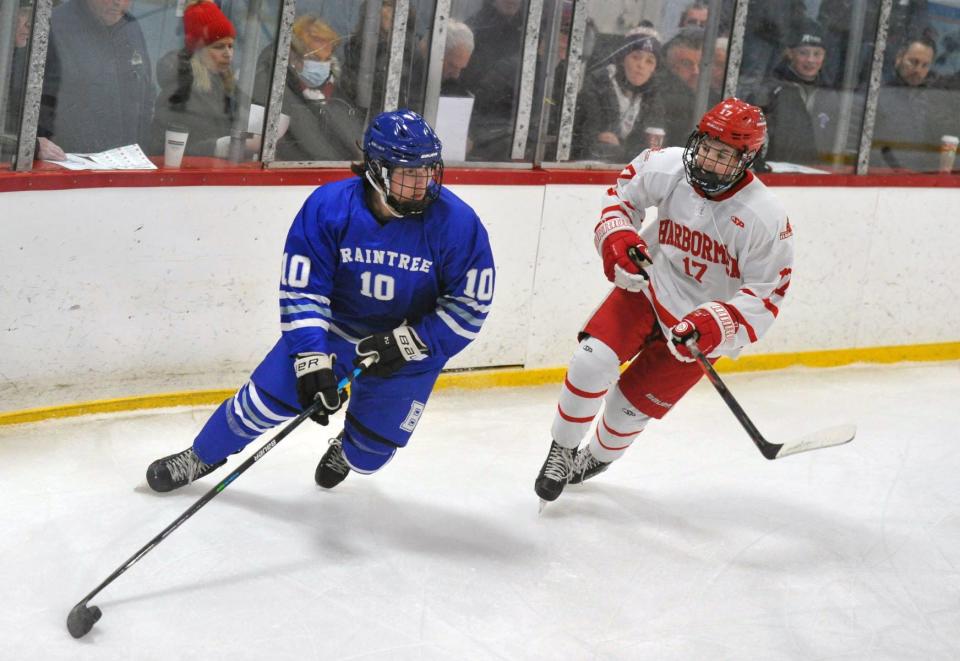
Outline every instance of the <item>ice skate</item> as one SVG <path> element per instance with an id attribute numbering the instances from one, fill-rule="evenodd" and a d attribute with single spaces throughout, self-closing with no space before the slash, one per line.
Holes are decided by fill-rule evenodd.
<path id="1" fill-rule="evenodd" d="M 315 480 L 318 485 L 327 489 L 332 489 L 344 480 L 350 472 L 350 468 L 344 457 L 342 447 L 342 439 L 343 432 L 338 436 L 330 440 L 328 449 L 319 462 L 315 474 Z"/>
<path id="2" fill-rule="evenodd" d="M 206 464 L 196 455 L 191 447 L 181 452 L 156 460 L 149 465 L 146 475 L 147 481 L 151 489 L 158 492 L 168 492 L 186 485 L 210 473 L 225 463 L 226 458 L 213 464 Z"/>
<path id="3" fill-rule="evenodd" d="M 571 484 L 579 484 L 608 469 L 611 462 L 603 462 L 595 458 L 588 446 L 579 449 L 574 459 L 572 471 L 568 483 Z"/>
<path id="4" fill-rule="evenodd" d="M 544 503 L 556 500 L 562 492 L 572 469 L 576 449 L 565 448 L 552 441 L 548 455 L 541 469 L 535 482 L 535 491 L 542 501 L 541 510 Z"/>

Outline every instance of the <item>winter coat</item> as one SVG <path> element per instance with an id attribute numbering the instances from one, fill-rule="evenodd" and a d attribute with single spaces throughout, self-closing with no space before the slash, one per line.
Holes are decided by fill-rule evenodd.
<path id="1" fill-rule="evenodd" d="M 349 102 L 338 83 L 327 87 L 328 97 L 321 99 L 310 99 L 297 72 L 293 67 L 288 67 L 281 111 L 290 117 L 289 126 L 286 132 L 277 143 L 276 161 L 336 161 L 359 160 L 362 156 L 357 144 L 362 139 L 366 113 Z M 266 106 L 268 97 L 273 64 L 273 48 L 260 59 L 255 85 L 254 98 L 256 103 Z"/>
<path id="2" fill-rule="evenodd" d="M 936 171 L 939 164 L 938 152 L 940 133 L 934 119 L 931 101 L 937 93 L 928 83 L 931 79 L 919 86 L 911 86 L 894 73 L 880 91 L 877 107 L 870 161 L 870 167 L 901 169 L 916 171 Z"/>
<path id="3" fill-rule="evenodd" d="M 696 122 L 693 116 L 693 110 L 695 103 L 695 92 L 688 87 L 685 82 L 664 67 L 662 72 L 657 73 L 658 78 L 657 82 L 658 96 L 665 112 L 665 121 L 666 137 L 664 146 L 685 146 Z"/>
<path id="4" fill-rule="evenodd" d="M 151 153 L 162 154 L 166 130 L 172 126 L 180 126 L 189 133 L 185 150 L 185 155 L 198 156 L 214 156 L 217 140 L 230 134 L 238 113 L 238 102 L 236 90 L 228 91 L 221 76 L 210 73 L 211 89 L 206 91 L 199 89 L 194 81 L 190 52 L 184 50 L 169 52 L 161 58 L 157 68 L 157 77 L 162 90 L 156 99 L 151 141 Z"/>
<path id="5" fill-rule="evenodd" d="M 828 161 L 832 149 L 838 116 L 839 98 L 835 90 L 825 88 L 820 77 L 812 82 L 803 81 L 790 68 L 784 59 L 774 70 L 774 79 L 748 100 L 761 107 L 767 118 L 769 142 L 765 159 L 812 166 L 821 165 Z M 808 111 L 807 100 L 812 98 L 812 107 Z"/>
<path id="6" fill-rule="evenodd" d="M 49 138 L 67 152 L 90 153 L 135 143 L 145 146 L 149 131 L 155 90 L 151 73 L 152 69 L 142 30 L 136 19 L 126 13 L 114 26 L 104 26 L 87 8 L 84 0 L 71 0 L 52 11 L 48 50 L 41 103 L 38 136 Z"/>
<path id="7" fill-rule="evenodd" d="M 462 84 L 474 93 L 475 99 L 470 129 L 470 134 L 473 144 L 467 159 L 478 161 L 502 161 L 511 159 L 515 113 L 524 37 L 525 12 L 521 11 L 512 17 L 505 17 L 497 11 L 489 0 L 467 23 L 474 33 L 475 48 L 468 65 L 461 73 Z"/>
<path id="8" fill-rule="evenodd" d="M 657 93 L 657 85 L 655 76 L 639 89 L 632 89 L 618 74 L 616 65 L 610 64 L 594 71 L 588 76 L 577 104 L 574 153 L 575 158 L 603 160 L 618 163 L 627 163 L 646 147 L 645 128 L 650 127 L 664 128 L 664 111 Z M 620 106 L 617 89 L 639 107 L 634 109 L 636 117 L 629 132 L 623 135 Z M 621 141 L 619 146 L 599 142 L 596 137 L 603 132 L 615 133 Z"/>

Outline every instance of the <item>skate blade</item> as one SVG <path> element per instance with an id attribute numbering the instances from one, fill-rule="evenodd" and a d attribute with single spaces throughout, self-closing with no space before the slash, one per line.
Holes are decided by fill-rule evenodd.
<path id="1" fill-rule="evenodd" d="M 541 515 L 550 501 L 547 501 L 541 498 L 540 500 L 539 498 L 538 516 Z"/>

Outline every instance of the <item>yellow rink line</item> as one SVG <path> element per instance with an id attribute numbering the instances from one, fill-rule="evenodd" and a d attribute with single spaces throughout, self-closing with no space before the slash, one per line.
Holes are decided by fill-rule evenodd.
<path id="1" fill-rule="evenodd" d="M 717 364 L 718 371 L 726 373 L 773 370 L 796 366 L 817 367 L 834 367 L 858 363 L 884 364 L 908 361 L 939 361 L 960 360 L 960 342 L 948 343 L 847 349 L 751 356 L 744 356 L 734 361 L 722 358 Z M 233 395 L 234 389 L 193 391 L 146 395 L 108 399 L 0 413 L 0 425 L 20 424 L 58 418 L 166 407 L 209 405 L 216 404 Z M 436 384 L 437 389 L 455 388 L 472 389 L 529 386 L 561 383 L 566 367 L 534 369 L 508 368 L 443 373 Z"/>

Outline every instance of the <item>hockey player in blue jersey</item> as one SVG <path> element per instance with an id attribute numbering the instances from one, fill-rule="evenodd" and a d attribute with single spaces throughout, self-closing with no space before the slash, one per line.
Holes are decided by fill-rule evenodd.
<path id="1" fill-rule="evenodd" d="M 443 365 L 477 336 L 490 308 L 494 290 L 494 264 L 487 233 L 473 209 L 442 186 L 441 143 L 429 125 L 415 112 L 404 110 L 379 114 L 364 133 L 364 162 L 353 166 L 356 177 L 322 186 L 311 194 L 294 220 L 285 245 L 279 294 L 281 338 L 236 394 L 215 410 L 189 449 L 152 462 L 147 471 L 148 484 L 156 491 L 171 491 L 210 473 L 259 435 L 293 417 L 320 397 L 324 408 L 313 419 L 323 425 L 346 403 L 344 429 L 334 438 L 317 466 L 315 480 L 323 488 L 333 488 L 352 471 L 370 474 L 381 468 L 407 443 L 418 422 Z M 350 364 L 372 354 L 377 360 L 352 386 L 349 403 L 337 393 L 337 381 L 353 370 Z"/>

